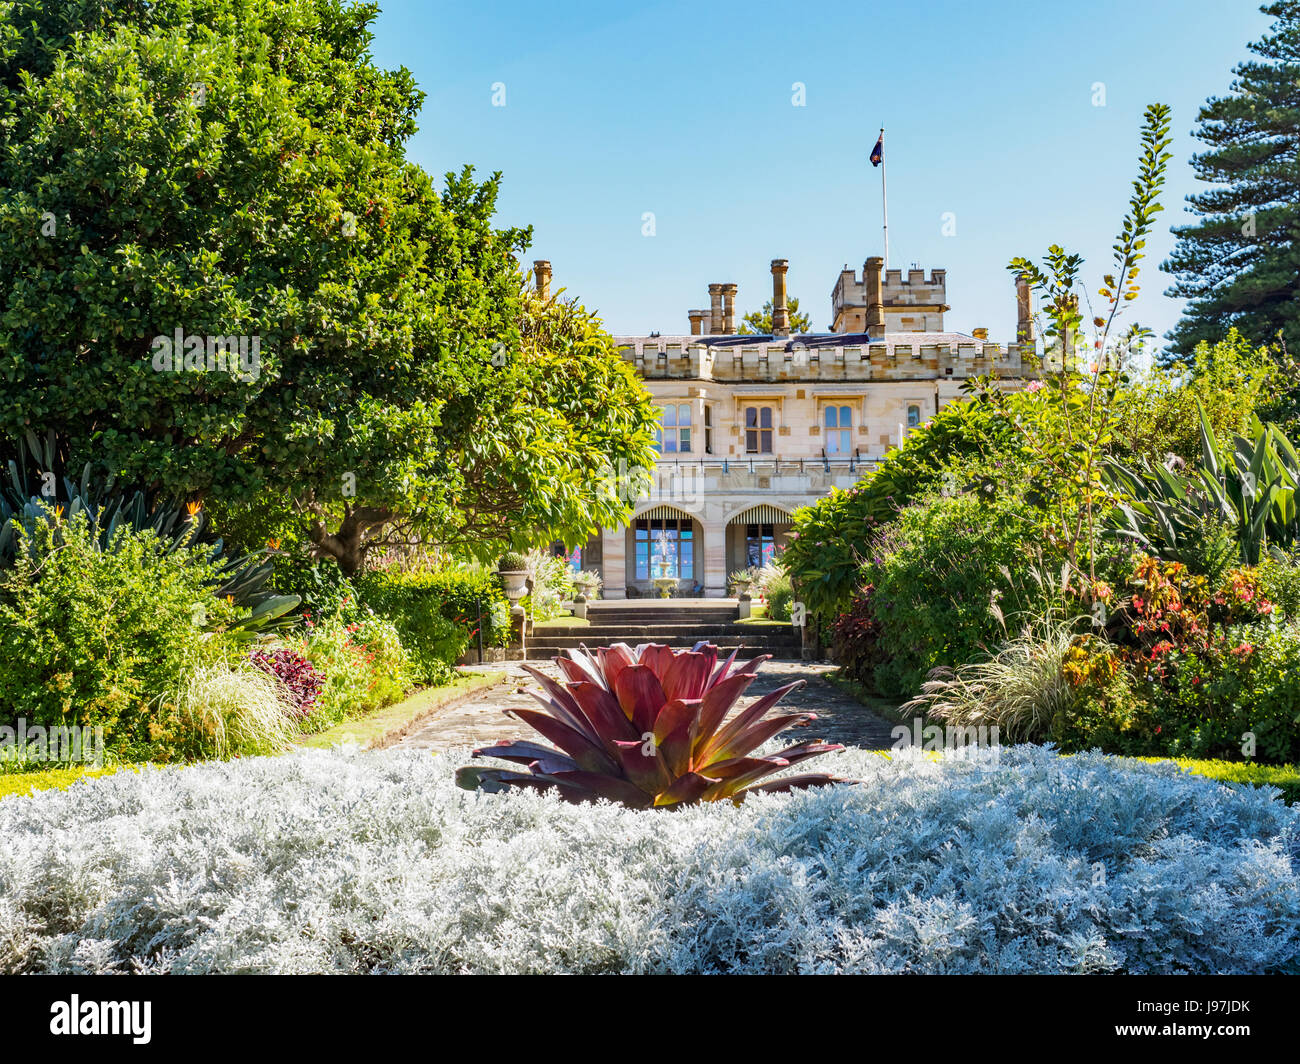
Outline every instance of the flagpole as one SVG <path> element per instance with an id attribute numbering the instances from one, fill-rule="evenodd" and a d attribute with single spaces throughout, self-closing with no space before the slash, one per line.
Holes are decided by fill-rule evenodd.
<path id="1" fill-rule="evenodd" d="M 881 159 L 882 191 L 883 223 L 884 251 L 884 268 L 887 272 L 889 266 L 889 249 L 888 226 L 887 193 L 886 171 L 887 167 L 882 146 Z M 884 127 L 880 128 L 880 135 L 883 144 Z"/>

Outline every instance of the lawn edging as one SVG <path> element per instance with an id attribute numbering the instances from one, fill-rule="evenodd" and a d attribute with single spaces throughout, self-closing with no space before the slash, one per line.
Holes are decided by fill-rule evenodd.
<path id="1" fill-rule="evenodd" d="M 506 672 L 492 671 L 483 673 L 461 674 L 448 684 L 419 690 L 402 701 L 353 720 L 347 720 L 324 731 L 303 738 L 295 748 L 328 749 L 339 744 L 356 743 L 367 749 L 379 749 L 397 742 L 434 713 L 453 707 L 508 679 Z"/>
<path id="2" fill-rule="evenodd" d="M 15 796 L 29 796 L 37 791 L 52 789 L 64 789 L 81 780 L 101 777 L 129 769 L 137 769 L 141 766 L 135 762 L 104 766 L 86 765 L 72 765 L 34 771 L 0 774 L 0 799 Z"/>

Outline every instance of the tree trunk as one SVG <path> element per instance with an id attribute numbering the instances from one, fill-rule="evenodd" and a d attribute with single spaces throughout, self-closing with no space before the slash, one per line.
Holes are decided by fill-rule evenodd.
<path id="1" fill-rule="evenodd" d="M 318 556 L 331 557 L 336 561 L 344 575 L 350 579 L 363 568 L 367 552 L 366 533 L 375 527 L 381 527 L 393 518 L 391 511 L 383 508 L 369 507 L 345 508 L 345 515 L 336 532 L 330 533 L 322 518 L 318 518 L 309 524 L 308 534 Z"/>

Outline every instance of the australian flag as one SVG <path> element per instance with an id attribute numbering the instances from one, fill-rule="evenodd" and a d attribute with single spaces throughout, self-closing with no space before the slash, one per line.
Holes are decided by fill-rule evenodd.
<path id="1" fill-rule="evenodd" d="M 870 161 L 873 167 L 881 165 L 883 161 L 883 131 L 882 131 L 870 155 Z"/>

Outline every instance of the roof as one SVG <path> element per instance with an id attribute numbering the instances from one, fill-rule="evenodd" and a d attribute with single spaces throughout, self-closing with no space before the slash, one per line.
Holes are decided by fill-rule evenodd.
<path id="1" fill-rule="evenodd" d="M 786 338 L 776 338 L 770 335 L 707 335 L 615 336 L 618 346 L 630 346 L 638 343 L 671 344 L 687 347 L 700 344 L 713 348 L 730 348 L 748 346 L 769 346 L 780 345 L 788 352 L 800 344 L 807 348 L 830 348 L 874 344 L 924 346 L 943 346 L 972 345 L 982 348 L 986 343 L 995 346 L 992 341 L 983 341 L 971 335 L 958 332 L 888 332 L 880 337 L 871 337 L 865 333 L 822 333 L 796 334 Z"/>

